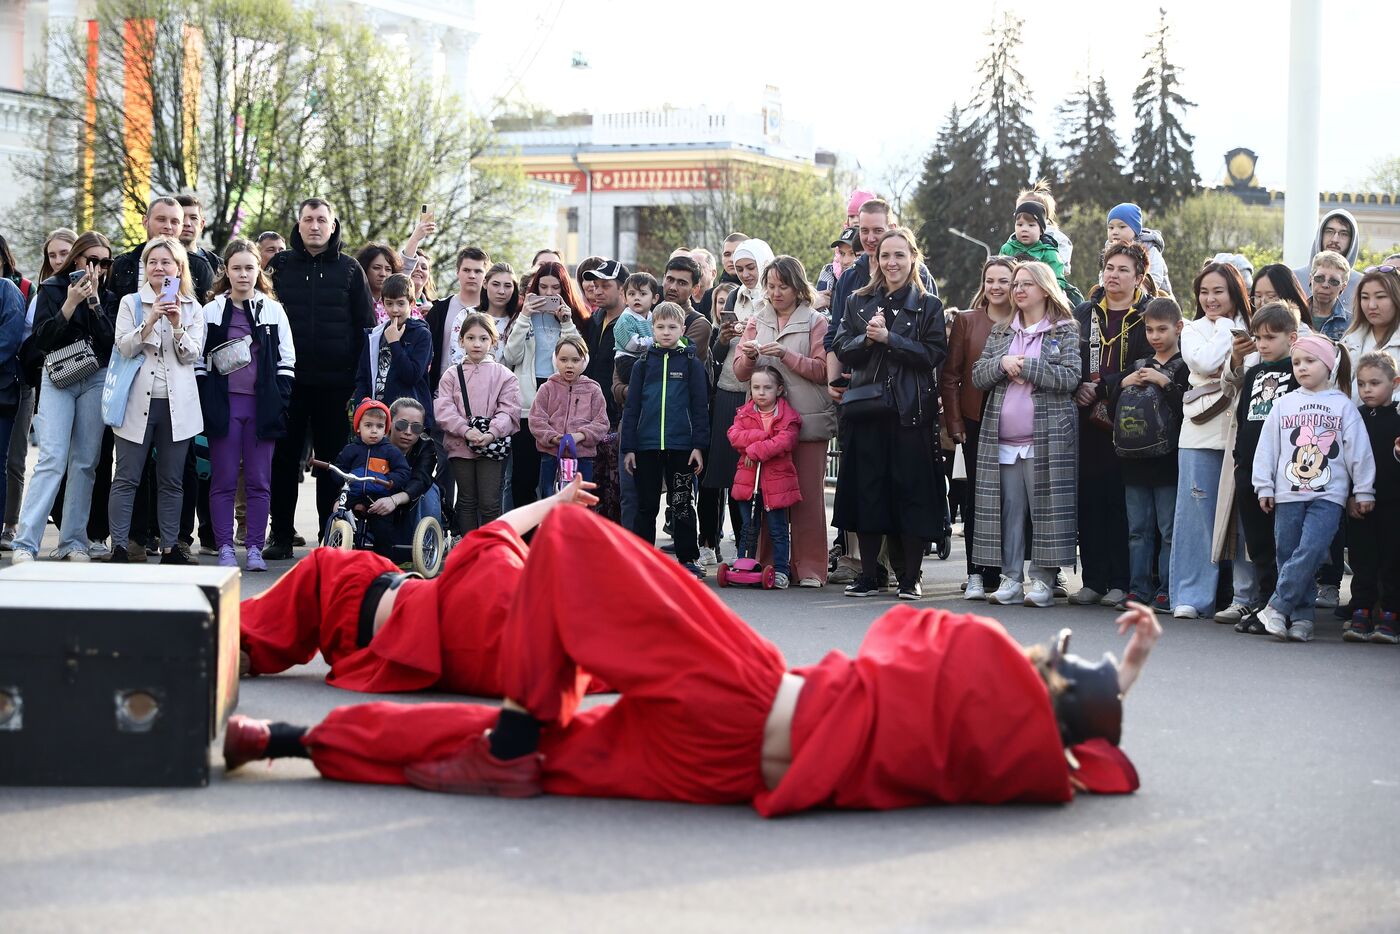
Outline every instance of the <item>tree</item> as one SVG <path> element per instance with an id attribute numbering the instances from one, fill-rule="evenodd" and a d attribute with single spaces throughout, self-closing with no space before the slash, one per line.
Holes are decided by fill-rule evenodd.
<path id="1" fill-rule="evenodd" d="M 69 77 L 75 89 L 44 138 L 44 155 L 25 168 L 31 199 L 21 239 L 35 245 L 48 228 L 78 224 L 106 232 L 127 246 L 145 239 L 138 221 L 151 195 L 194 190 L 204 203 L 210 240 L 217 248 L 232 235 L 270 229 L 289 231 L 299 200 L 313 194 L 327 196 L 341 213 L 347 248 L 371 237 L 408 234 L 419 201 L 437 205 L 440 239 L 500 248 L 508 243 L 510 221 L 528 202 L 528 190 L 519 169 L 493 165 L 473 172 L 470 161 L 493 145 L 492 132 L 438 85 L 411 84 L 398 54 L 376 40 L 362 20 L 340 8 L 306 14 L 287 0 L 99 0 L 96 11 L 96 93 L 90 98 L 76 91 L 88 69 L 87 31 L 53 35 L 50 67 Z"/>
<path id="2" fill-rule="evenodd" d="M 890 205 L 899 223 L 916 230 L 920 223 L 914 196 L 923 173 L 923 158 L 919 151 L 911 149 L 892 157 L 877 176 L 875 189 Z"/>
<path id="3" fill-rule="evenodd" d="M 1148 68 L 1132 96 L 1137 126 L 1134 132 L 1132 161 L 1133 189 L 1137 203 L 1150 213 L 1156 213 L 1182 201 L 1198 188 L 1200 180 L 1194 166 L 1192 151 L 1194 137 L 1185 131 L 1182 122 L 1186 109 L 1196 106 L 1179 92 L 1180 70 L 1167 58 L 1169 31 L 1165 9 L 1159 9 L 1159 24 L 1151 36 L 1152 45 L 1148 52 Z"/>
<path id="4" fill-rule="evenodd" d="M 787 254 L 799 258 L 813 281 L 824 263 L 831 261 L 830 241 L 840 229 L 845 210 L 843 173 L 825 173 L 815 169 L 764 166 L 730 161 L 705 166 L 710 185 L 669 209 L 648 208 L 649 240 L 639 244 L 638 266 L 645 269 L 661 270 L 674 247 L 697 244 L 717 245 L 731 232 L 739 229 L 768 242 L 776 254 Z"/>
<path id="5" fill-rule="evenodd" d="M 950 227 L 987 243 L 993 252 L 998 248 L 993 230 L 1005 228 L 989 218 L 990 206 L 985 169 L 986 139 L 965 118 L 964 112 L 955 105 L 950 110 L 935 142 L 925 161 L 923 176 L 913 200 L 923 224 L 916 230 L 931 272 L 940 282 L 945 304 L 960 306 L 970 300 L 975 291 L 986 254 L 973 243 L 949 232 Z"/>
<path id="6" fill-rule="evenodd" d="M 1126 198 L 1127 182 L 1123 167 L 1123 152 L 1113 129 L 1115 114 L 1102 74 L 1095 80 L 1086 75 L 1082 86 L 1056 109 L 1059 120 L 1059 144 L 1064 151 L 1058 200 L 1067 207 L 1090 204 L 1117 203 Z"/>
<path id="7" fill-rule="evenodd" d="M 983 137 L 986 145 L 986 174 L 991 202 L 1008 213 L 1013 209 L 1015 196 L 1030 181 L 1032 160 L 1038 153 L 1035 133 L 1029 122 L 1032 95 L 1018 66 L 1017 55 L 1021 42 L 1022 19 L 1006 12 L 998 25 L 995 21 L 987 30 L 990 46 L 986 55 L 978 64 L 979 89 L 970 106 L 975 113 L 972 132 Z"/>
<path id="8" fill-rule="evenodd" d="M 1395 194 L 1400 196 L 1400 156 L 1392 156 L 1385 159 L 1379 160 L 1373 164 L 1364 184 L 1364 190 L 1370 192 Z"/>

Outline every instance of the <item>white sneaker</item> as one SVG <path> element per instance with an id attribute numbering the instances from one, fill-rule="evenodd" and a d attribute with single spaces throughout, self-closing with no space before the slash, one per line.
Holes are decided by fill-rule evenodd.
<path id="1" fill-rule="evenodd" d="M 1085 586 L 1069 597 L 1071 602 L 1078 605 L 1098 605 L 1104 595 L 1090 587 Z"/>
<path id="2" fill-rule="evenodd" d="M 71 551 L 62 560 L 79 563 L 86 563 L 91 561 L 89 553 L 84 551 Z"/>
<path id="3" fill-rule="evenodd" d="M 775 572 L 774 579 L 774 589 L 788 589 L 790 582 L 789 575 L 779 572 Z"/>
<path id="4" fill-rule="evenodd" d="M 1300 620 L 1292 623 L 1287 630 L 1287 641 L 1302 642 L 1307 642 L 1312 640 L 1314 632 L 1314 623 L 1309 620 Z"/>
<path id="5" fill-rule="evenodd" d="M 1318 608 L 1334 608 L 1338 606 L 1339 602 L 1339 586 L 1325 584 L 1318 586 L 1314 606 Z"/>
<path id="6" fill-rule="evenodd" d="M 1023 601 L 1025 606 L 1044 608 L 1054 606 L 1054 596 L 1051 586 L 1042 581 L 1032 581 Z"/>
<path id="7" fill-rule="evenodd" d="M 715 567 L 718 563 L 717 557 L 715 549 L 707 547 L 700 548 L 699 565 L 706 567 Z"/>
<path id="8" fill-rule="evenodd" d="M 1172 614 L 1173 618 L 1180 619 L 1199 619 L 1199 612 L 1193 607 L 1188 605 L 1179 605 L 1173 609 Z"/>
<path id="9" fill-rule="evenodd" d="M 962 595 L 962 599 L 972 601 L 981 601 L 987 599 L 984 580 L 980 574 L 972 574 L 967 580 L 964 591 Z"/>
<path id="10" fill-rule="evenodd" d="M 1249 608 L 1237 602 L 1235 602 L 1226 608 L 1214 614 L 1214 620 L 1219 623 L 1236 623 L 1241 619 L 1249 612 Z"/>
<path id="11" fill-rule="evenodd" d="M 90 559 L 97 561 L 105 560 L 110 557 L 111 549 L 105 542 L 90 543 L 88 553 Z"/>
<path id="12" fill-rule="evenodd" d="M 1121 588 L 1113 588 L 1099 599 L 1099 604 L 1106 607 L 1123 608 L 1126 600 L 1127 595 Z"/>
<path id="13" fill-rule="evenodd" d="M 812 577 L 800 579 L 798 586 L 801 588 L 822 588 L 823 586 L 822 582 L 817 578 L 813 578 Z"/>
<path id="14" fill-rule="evenodd" d="M 1283 615 L 1271 606 L 1267 606 L 1258 614 L 1267 633 L 1280 641 L 1287 641 L 1288 637 L 1287 620 Z"/>
<path id="15" fill-rule="evenodd" d="M 1024 597 L 1023 583 L 1006 575 L 1002 575 L 999 588 L 994 592 L 986 595 L 986 601 L 991 604 L 1000 605 L 1013 605 L 1021 603 Z"/>
<path id="16" fill-rule="evenodd" d="M 1063 571 L 1057 573 L 1053 590 L 1053 595 L 1057 598 L 1068 598 L 1067 581 Z"/>
<path id="17" fill-rule="evenodd" d="M 14 565 L 31 562 L 35 560 L 34 554 L 18 549 L 13 549 L 11 556 L 11 563 Z"/>

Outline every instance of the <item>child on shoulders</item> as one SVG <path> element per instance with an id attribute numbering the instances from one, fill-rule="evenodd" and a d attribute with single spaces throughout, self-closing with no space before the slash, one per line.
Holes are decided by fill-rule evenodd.
<path id="1" fill-rule="evenodd" d="M 1110 210 L 1107 221 L 1107 244 L 1137 242 L 1146 249 L 1149 259 L 1148 271 L 1159 292 L 1166 294 L 1174 294 L 1170 283 L 1167 265 L 1163 254 L 1164 242 L 1160 232 L 1143 226 L 1143 213 L 1140 207 L 1131 203 L 1121 203 Z"/>
<path id="2" fill-rule="evenodd" d="M 1050 266 L 1061 288 L 1071 299 L 1071 305 L 1078 305 L 1082 300 L 1082 295 L 1070 285 L 1065 277 L 1064 265 L 1060 257 L 1060 246 L 1055 237 L 1048 233 L 1048 220 L 1045 206 L 1037 200 L 1025 200 L 1016 206 L 1014 217 L 1015 228 L 1013 233 L 999 251 L 1000 255 L 1010 256 L 1021 262 L 1041 262 Z"/>

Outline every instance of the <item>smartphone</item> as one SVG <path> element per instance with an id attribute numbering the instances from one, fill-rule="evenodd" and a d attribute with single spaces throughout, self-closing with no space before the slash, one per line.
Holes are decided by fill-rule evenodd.
<path id="1" fill-rule="evenodd" d="M 422 220 L 430 220 L 434 219 L 435 213 L 435 207 L 430 203 L 422 203 L 420 212 Z"/>
<path id="2" fill-rule="evenodd" d="M 1252 339 L 1252 337 L 1248 330 L 1244 329 L 1236 328 L 1230 331 L 1235 338 L 1248 339 Z"/>
<path id="3" fill-rule="evenodd" d="M 164 303 L 175 302 L 178 296 L 180 283 L 179 277 L 172 276 L 165 279 L 163 287 L 158 298 L 159 302 Z"/>
<path id="4" fill-rule="evenodd" d="M 69 273 L 70 284 L 75 284 L 83 279 L 88 273 L 87 269 L 75 269 Z"/>
<path id="5" fill-rule="evenodd" d="M 557 312 L 562 305 L 562 298 L 558 295 L 541 296 L 542 301 L 539 310 L 543 312 Z"/>
<path id="6" fill-rule="evenodd" d="M 721 325 L 728 324 L 733 325 L 737 325 L 737 312 L 730 310 L 722 310 L 720 314 L 720 321 Z"/>
<path id="7" fill-rule="evenodd" d="M 833 388 L 848 388 L 852 379 L 848 376 L 841 376 L 829 381 L 828 385 Z"/>

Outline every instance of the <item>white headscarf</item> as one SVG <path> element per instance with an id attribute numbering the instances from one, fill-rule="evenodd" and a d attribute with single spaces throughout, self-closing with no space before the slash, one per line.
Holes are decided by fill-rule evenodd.
<path id="1" fill-rule="evenodd" d="M 740 300 L 747 299 L 747 314 L 737 315 L 741 320 L 752 314 L 754 306 L 765 298 L 764 279 L 764 270 L 774 258 L 774 252 L 767 242 L 760 239 L 755 238 L 742 241 L 733 254 L 733 260 L 736 264 L 742 256 L 753 259 L 757 264 L 759 279 L 758 283 L 752 290 L 740 283 L 739 290 Z M 736 312 L 741 304 L 736 300 Z"/>

